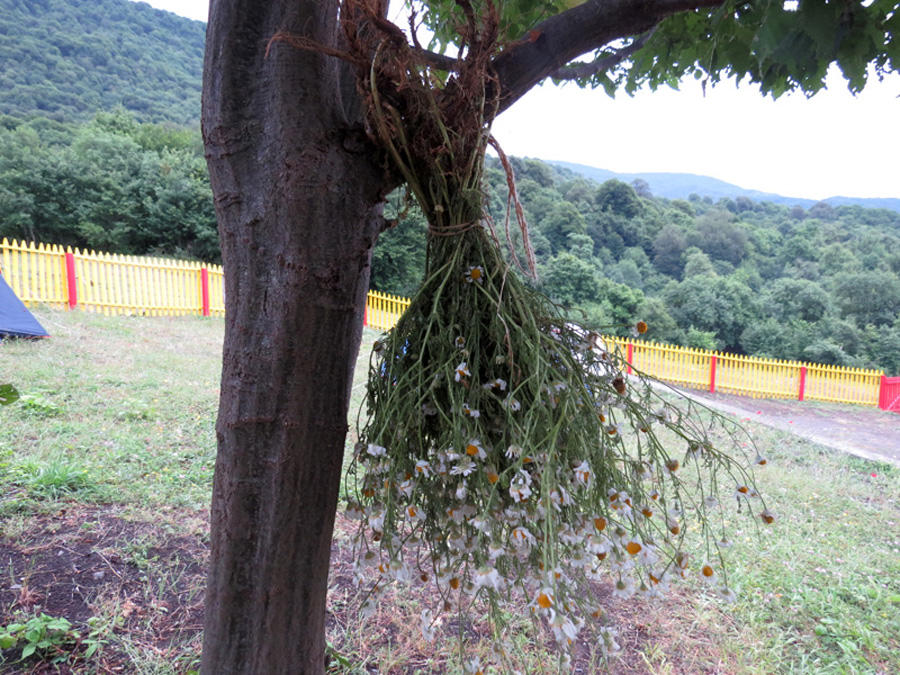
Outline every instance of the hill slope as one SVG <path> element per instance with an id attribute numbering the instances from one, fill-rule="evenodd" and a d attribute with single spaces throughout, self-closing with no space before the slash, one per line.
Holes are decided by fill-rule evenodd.
<path id="1" fill-rule="evenodd" d="M 39 115 L 62 121 L 81 121 L 89 119 L 98 111 L 121 105 L 143 122 L 172 122 L 185 125 L 198 123 L 205 30 L 205 24 L 126 0 L 0 0 L 0 113 L 20 118 Z"/>
<path id="2" fill-rule="evenodd" d="M 676 173 L 618 173 L 590 166 L 554 160 L 541 160 L 550 164 L 568 169 L 576 173 L 600 182 L 614 178 L 629 183 L 636 179 L 646 181 L 654 195 L 670 199 L 684 199 L 693 193 L 712 199 L 746 197 L 757 202 L 768 202 L 792 206 L 797 205 L 808 208 L 817 203 L 815 200 L 790 197 L 743 188 L 712 177 L 692 174 Z M 885 208 L 900 212 L 900 199 L 892 198 L 859 198 L 836 196 L 821 200 L 835 207 L 842 205 L 857 205 L 869 208 Z"/>

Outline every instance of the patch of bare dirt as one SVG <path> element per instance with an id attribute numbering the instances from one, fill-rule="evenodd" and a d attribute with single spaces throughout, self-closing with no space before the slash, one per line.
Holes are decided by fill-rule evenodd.
<path id="1" fill-rule="evenodd" d="M 70 505 L 48 514 L 29 516 L 16 538 L 0 537 L 0 625 L 42 613 L 67 619 L 85 636 L 90 617 L 100 617 L 107 622 L 106 647 L 88 663 L 75 657 L 65 664 L 51 665 L 33 658 L 23 663 L 17 661 L 18 653 L 8 649 L 0 663 L 1 675 L 127 674 L 137 672 L 132 659 L 150 656 L 182 673 L 198 667 L 203 616 L 203 592 L 208 554 L 204 532 L 183 533 L 171 524 L 129 520 L 115 507 L 89 507 Z M 457 633 L 462 630 L 467 641 L 490 637 L 487 626 L 479 622 L 445 626 L 445 644 L 424 642 L 419 631 L 419 611 L 432 599 L 430 584 L 414 584 L 392 592 L 380 611 L 360 628 L 359 595 L 354 585 L 348 535 L 356 525 L 339 514 L 332 552 L 327 622 L 329 639 L 337 654 L 345 655 L 355 671 L 385 675 L 444 673 L 455 655 Z M 647 675 L 654 672 L 680 672 L 696 675 L 725 675 L 715 665 L 717 648 L 702 629 L 685 631 L 684 615 L 690 615 L 697 598 L 695 591 L 675 587 L 664 603 L 638 600 L 620 601 L 610 596 L 609 588 L 601 584 L 594 589 L 618 630 L 623 651 L 609 671 L 617 675 Z M 597 662 L 589 645 L 581 647 L 575 658 L 574 673 L 597 673 Z M 351 672 L 332 657 L 329 673 Z"/>
<path id="2" fill-rule="evenodd" d="M 0 538 L 0 567 L 4 578 L 0 586 L 0 626 L 42 614 L 69 620 L 84 638 L 89 631 L 87 620 L 97 616 L 108 632 L 127 637 L 129 643 L 142 652 L 179 655 L 199 636 L 202 625 L 202 590 L 205 582 L 206 546 L 198 536 L 178 533 L 161 524 L 127 520 L 112 508 L 88 508 L 70 505 L 50 514 L 31 516 L 24 521 L 21 536 Z M 94 657 L 89 668 L 78 659 L 83 650 L 76 646 L 68 663 L 51 666 L 34 659 L 18 663 L 18 650 L 6 650 L 0 663 L 2 675 L 20 674 L 97 672 L 102 673 L 131 673 L 130 656 L 119 649 L 115 640 L 109 640 L 98 658 Z"/>

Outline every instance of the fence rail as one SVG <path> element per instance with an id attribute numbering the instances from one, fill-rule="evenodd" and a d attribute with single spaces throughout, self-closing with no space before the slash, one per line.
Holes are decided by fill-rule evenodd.
<path id="1" fill-rule="evenodd" d="M 26 306 L 46 305 L 62 309 L 78 308 L 105 314 L 185 315 L 225 316 L 222 266 L 194 262 L 81 251 L 4 239 L 0 245 L 0 272 Z M 900 411 L 900 378 L 887 378 L 879 371 L 744 356 L 608 337 L 606 343 L 624 352 L 629 366 L 662 380 L 682 386 L 756 397 L 814 400 L 877 406 L 883 409 Z M 366 325 L 390 331 L 410 304 L 410 299 L 370 290 L 366 310 Z"/>

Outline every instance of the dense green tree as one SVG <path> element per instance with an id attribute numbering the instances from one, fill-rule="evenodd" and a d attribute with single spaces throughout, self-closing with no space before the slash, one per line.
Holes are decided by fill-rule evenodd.
<path id="1" fill-rule="evenodd" d="M 710 210 L 698 219 L 696 231 L 688 237 L 688 243 L 699 248 L 709 255 L 711 259 L 726 261 L 735 266 L 739 265 L 743 258 L 747 255 L 749 238 L 745 230 L 734 222 L 734 216 L 730 213 L 717 210 Z"/>
<path id="2" fill-rule="evenodd" d="M 643 207 L 637 194 L 631 186 L 617 179 L 612 179 L 603 183 L 596 191 L 595 200 L 600 210 L 618 216 L 628 219 L 633 219 L 642 212 Z"/>
<path id="3" fill-rule="evenodd" d="M 653 261 L 654 266 L 663 274 L 674 277 L 680 277 L 683 269 L 683 255 L 688 246 L 686 238 L 681 228 L 673 225 L 666 225 L 657 235 L 653 243 L 653 250 L 654 254 Z"/>
<path id="4" fill-rule="evenodd" d="M 832 300 L 826 290 L 817 283 L 808 280 L 783 278 L 775 281 L 767 287 L 761 298 L 762 311 L 777 320 L 783 322 L 787 322 L 798 319 L 808 322 L 816 322 L 823 318 L 830 310 L 833 304 Z"/>
<path id="5" fill-rule="evenodd" d="M 558 201 L 551 206 L 545 216 L 539 220 L 539 230 L 549 241 L 554 252 L 566 251 L 567 246 L 567 237 L 572 234 L 583 235 L 586 231 L 585 219 L 575 206 L 566 201 Z"/>
<path id="6" fill-rule="evenodd" d="M 682 257 L 683 269 L 683 278 L 686 279 L 702 276 L 716 276 L 715 269 L 709 256 L 704 252 L 695 247 L 689 247 L 684 253 Z"/>
<path id="7" fill-rule="evenodd" d="M 397 221 L 392 227 L 381 234 L 378 246 L 373 250 L 372 259 L 371 281 L 372 287 L 384 292 L 407 297 L 411 297 L 421 283 L 425 259 L 425 249 L 424 222 L 418 209 L 414 209 L 414 213 Z"/>
<path id="8" fill-rule="evenodd" d="M 838 274 L 834 279 L 834 292 L 841 314 L 845 317 L 854 317 L 861 325 L 872 324 L 877 326 L 890 325 L 896 320 L 900 311 L 900 280 L 894 273 L 878 270 Z"/>
<path id="9" fill-rule="evenodd" d="M 663 297 L 673 318 L 682 326 L 692 326 L 701 331 L 713 332 L 720 342 L 720 347 L 740 351 L 740 337 L 744 330 L 757 316 L 756 298 L 749 287 L 730 277 L 715 277 L 706 275 L 688 277 L 682 283 L 672 283 L 664 289 Z"/>
<path id="10" fill-rule="evenodd" d="M 587 303 L 597 302 L 600 294 L 600 283 L 591 264 L 567 252 L 563 252 L 547 261 L 541 276 L 541 288 L 549 297 L 562 304 L 570 307 Z"/>

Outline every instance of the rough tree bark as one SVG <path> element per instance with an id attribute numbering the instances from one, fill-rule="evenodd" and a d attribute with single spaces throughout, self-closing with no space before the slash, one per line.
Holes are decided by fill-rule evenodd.
<path id="1" fill-rule="evenodd" d="M 337 40 L 337 4 L 317 1 L 259 2 L 252 0 L 213 0 L 208 30 L 202 119 L 226 273 L 226 327 L 212 512 L 211 564 L 207 594 L 202 671 L 211 675 L 313 673 L 323 672 L 325 597 L 331 540 L 338 493 L 353 367 L 359 346 L 371 250 L 380 225 L 379 204 L 385 182 L 374 148 L 366 140 L 352 72 L 336 59 L 275 43 L 266 57 L 267 41 L 279 30 L 306 35 L 327 46 Z"/>
<path id="2" fill-rule="evenodd" d="M 339 39 L 338 2 L 323 0 L 212 0 L 206 50 L 202 121 L 225 267 L 226 329 L 211 520 L 211 558 L 206 604 L 202 670 L 205 675 L 323 674 L 325 601 L 331 540 L 338 495 L 352 371 L 359 345 L 371 250 L 381 225 L 380 202 L 389 184 L 376 150 L 363 133 L 363 113 L 350 68 L 338 59 L 276 43 L 266 56 L 268 40 L 278 32 L 304 36 L 317 44 L 336 46 Z M 537 37 L 506 50 L 496 63 L 505 108 L 567 60 L 611 40 L 643 31 L 668 14 L 722 0 L 594 0 L 538 27 Z"/>

